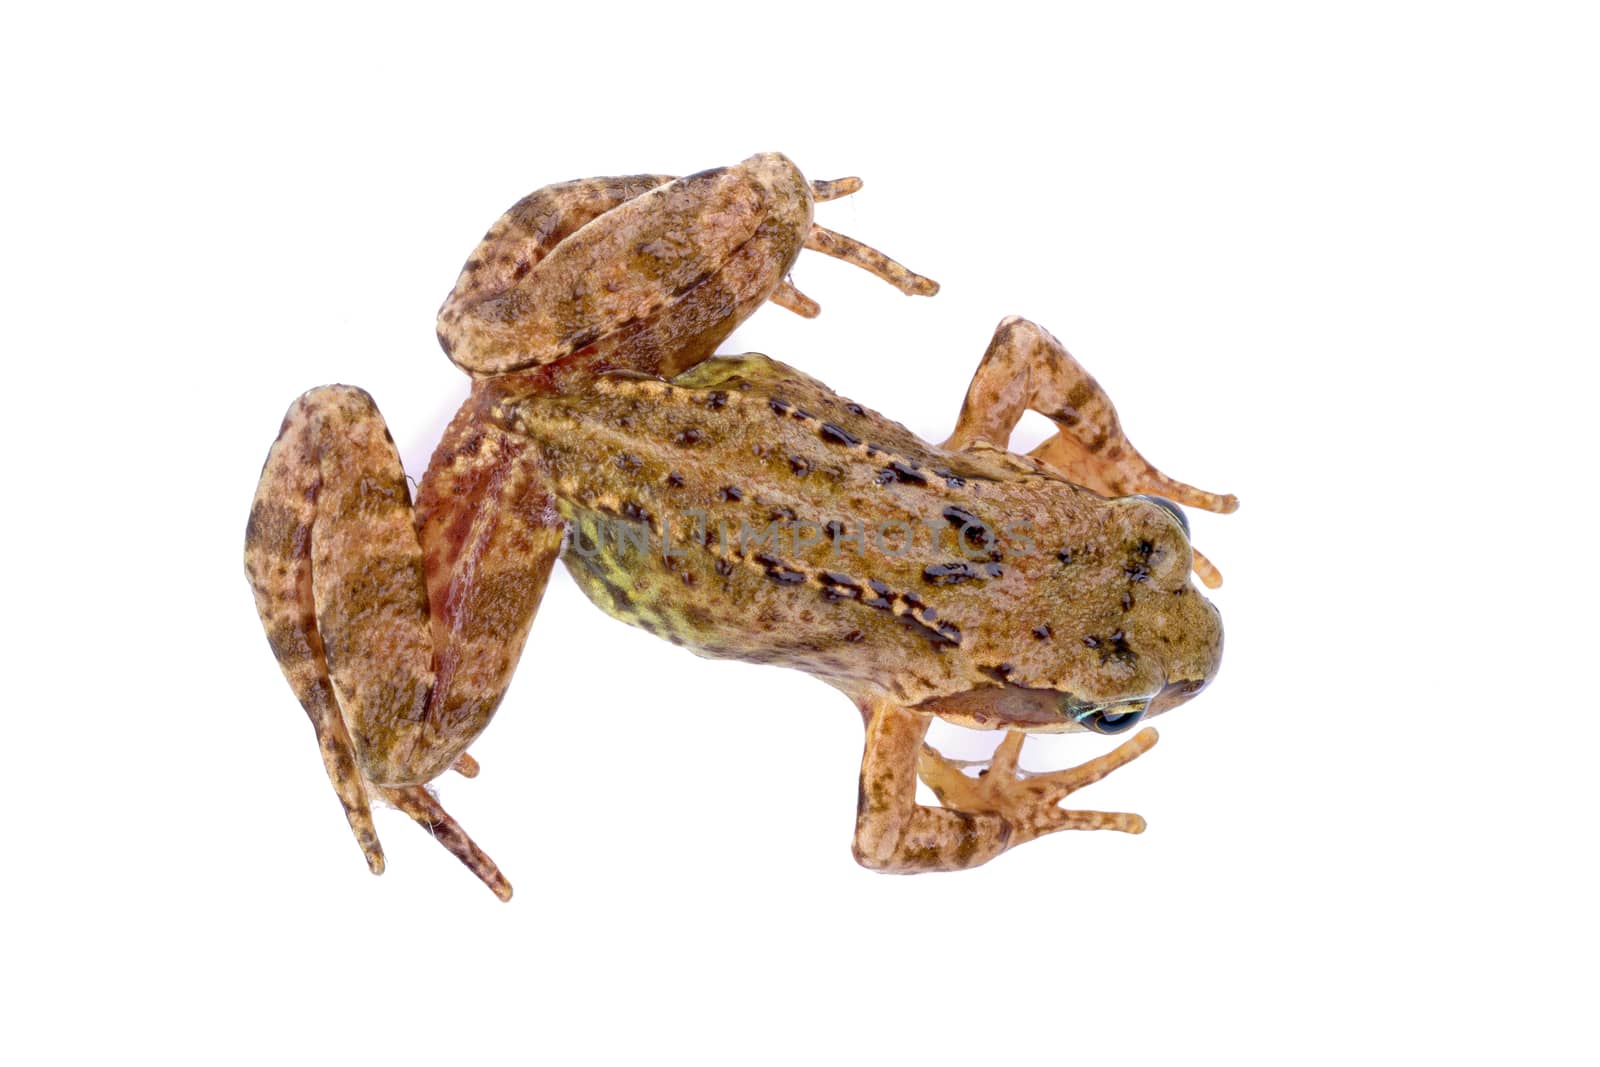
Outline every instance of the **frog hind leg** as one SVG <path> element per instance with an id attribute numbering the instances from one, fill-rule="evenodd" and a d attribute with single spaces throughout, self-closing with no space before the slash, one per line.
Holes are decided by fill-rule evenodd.
<path id="1" fill-rule="evenodd" d="M 1001 744 L 983 775 L 975 780 L 923 742 L 930 717 L 876 697 L 862 702 L 867 726 L 853 852 L 859 864 L 885 873 L 915 873 L 964 869 L 983 864 L 1006 850 L 1045 834 L 1071 829 L 1109 829 L 1138 834 L 1145 828 L 1141 817 L 1131 814 L 1064 810 L 1057 806 L 1064 797 L 1138 757 L 1156 743 L 1155 730 L 1146 729 L 1114 751 L 1082 766 L 1051 774 L 1031 775 L 1016 770 L 1023 734 L 1013 731 Z M 916 804 L 915 785 L 920 775 L 943 804 L 942 808 Z"/>
<path id="2" fill-rule="evenodd" d="M 467 261 L 438 314 L 437 333 L 442 349 L 458 367 L 479 378 L 546 367 L 558 375 L 624 368 L 667 378 L 709 357 L 734 328 L 769 300 L 807 318 L 821 309 L 786 278 L 802 248 L 810 248 L 857 265 L 909 294 L 932 295 L 939 286 L 863 243 L 816 225 L 810 216 L 813 202 L 845 196 L 861 187 L 857 178 L 809 182 L 784 157 L 771 154 L 677 179 L 653 174 L 583 180 L 546 187 L 521 200 L 492 226 Z"/>
<path id="3" fill-rule="evenodd" d="M 1000 322 L 969 386 L 956 426 L 944 448 L 961 451 L 981 442 L 1004 448 L 1025 409 L 1039 412 L 1054 421 L 1058 431 L 1029 454 L 1079 484 L 1109 498 L 1147 492 L 1187 505 L 1223 514 L 1236 510 L 1239 501 L 1233 496 L 1208 492 L 1170 478 L 1147 461 L 1126 437 L 1112 402 L 1100 385 L 1047 330 L 1028 320 L 1013 315 Z M 1221 575 L 1197 550 L 1194 555 L 1196 572 L 1210 588 L 1221 584 Z"/>
<path id="4" fill-rule="evenodd" d="M 467 260 L 438 313 L 436 328 L 439 343 L 448 357 L 469 374 L 493 374 L 515 369 L 516 360 L 499 350 L 501 338 L 482 339 L 481 310 L 486 307 L 497 309 L 497 318 L 507 318 L 500 310 L 512 303 L 525 280 L 554 249 L 588 223 L 674 179 L 669 175 L 644 174 L 625 176 L 587 178 L 545 186 L 519 200 L 491 226 Z M 528 339 L 515 332 L 510 341 L 523 342 Z"/>
<path id="5" fill-rule="evenodd" d="M 507 682 L 559 545 L 560 531 L 544 524 L 538 493 L 507 442 L 472 430 L 476 414 L 465 407 L 445 437 L 413 509 L 398 454 L 369 395 L 350 386 L 328 386 L 310 391 L 293 404 L 265 464 L 246 533 L 246 570 L 273 653 L 311 720 L 330 780 L 371 870 L 382 874 L 385 862 L 369 809 L 374 793 L 424 824 L 503 898 L 510 886 L 422 786 L 451 767 L 469 778 L 478 768 L 465 749 L 488 722 Z"/>

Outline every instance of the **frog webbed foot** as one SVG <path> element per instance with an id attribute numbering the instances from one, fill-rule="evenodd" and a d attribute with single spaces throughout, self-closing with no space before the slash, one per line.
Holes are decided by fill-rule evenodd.
<path id="1" fill-rule="evenodd" d="M 968 776 L 962 769 L 972 763 L 950 760 L 928 745 L 922 744 L 917 773 L 946 808 L 969 812 L 988 812 L 1000 815 L 1012 829 L 1011 845 L 1060 830 L 1115 830 L 1134 834 L 1143 832 L 1146 823 L 1138 814 L 1067 810 L 1056 806 L 1068 795 L 1095 782 L 1149 750 L 1157 742 L 1156 730 L 1147 728 L 1111 752 L 1073 768 L 1048 773 L 1026 772 L 1017 766 L 1025 734 L 1011 730 L 977 777 Z"/>

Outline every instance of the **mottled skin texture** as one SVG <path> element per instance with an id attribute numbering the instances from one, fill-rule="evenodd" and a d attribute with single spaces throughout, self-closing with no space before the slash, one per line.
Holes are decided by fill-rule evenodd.
<path id="1" fill-rule="evenodd" d="M 374 793 L 419 821 L 504 899 L 511 887 L 426 787 L 447 770 L 477 774 L 466 748 L 488 724 L 508 685 L 554 561 L 560 555 L 584 592 L 607 613 L 705 655 L 795 667 L 830 682 L 858 704 L 867 725 L 854 853 L 865 866 L 894 872 L 972 867 L 1023 841 L 1061 828 L 1141 830 L 1138 816 L 1060 810 L 1059 800 L 1151 747 L 1153 730 L 1079 769 L 1031 777 L 1016 770 L 1022 732 L 1086 729 L 1112 733 L 1188 699 L 1216 672 L 1222 646 L 1218 614 L 1188 581 L 1191 564 L 1215 584 L 1215 572 L 1192 552 L 1174 509 L 1130 494 L 1148 493 L 1224 512 L 1236 503 L 1165 478 L 1132 449 L 1101 389 L 1049 333 L 1022 319 L 1005 319 L 978 368 L 951 439 L 937 447 L 792 368 L 758 355 L 711 358 L 718 343 L 767 299 L 807 316 L 818 310 L 786 277 L 803 246 L 854 262 L 908 293 L 931 295 L 937 287 L 875 251 L 812 223 L 812 203 L 855 191 L 857 180 L 808 183 L 786 158 L 771 154 L 678 180 L 655 174 L 550 185 L 519 202 L 486 234 L 439 313 L 440 344 L 475 381 L 411 499 L 395 447 L 370 396 L 351 386 L 314 388 L 293 404 L 265 465 L 246 536 L 246 567 L 272 648 L 315 729 L 327 771 L 372 871 L 384 868 L 369 809 Z M 975 780 L 921 742 L 933 715 L 971 726 L 1012 730 L 983 775 Z M 1003 449 L 1025 409 L 1052 417 L 1061 431 L 1028 458 Z M 915 804 L 919 773 L 944 806 Z"/>

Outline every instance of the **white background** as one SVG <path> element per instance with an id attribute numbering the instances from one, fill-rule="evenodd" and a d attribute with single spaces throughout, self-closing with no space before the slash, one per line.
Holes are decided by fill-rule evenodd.
<path id="1" fill-rule="evenodd" d="M 5 749 L 9 772 L 0 1041 L 10 1062 L 69 1062 L 82 1056 L 364 1062 L 650 1059 L 1042 1063 L 1595 1062 L 1594 422 L 1597 267 L 1596 31 L 1585 5 L 1483 4 L 904 6 L 535 5 L 498 7 L 48 6 L 9 15 L 3 37 L 8 611 Z M 316 383 L 357 382 L 375 394 L 415 475 L 466 387 L 432 340 L 432 314 L 482 230 L 532 187 L 587 174 L 693 171 L 775 148 L 816 178 L 861 174 L 866 190 L 817 214 L 944 283 L 936 300 L 907 300 L 861 273 L 808 253 L 794 278 L 825 310 L 812 323 L 766 308 L 727 347 L 773 353 L 934 439 L 946 433 L 993 324 L 1015 311 L 1051 327 L 1108 387 L 1138 447 L 1175 475 L 1243 499 L 1235 516 L 1194 515 L 1197 543 L 1221 566 L 1229 652 L 1216 685 L 1162 722 L 1156 751 L 1078 798 L 1084 806 L 1144 813 L 1146 835 L 1057 835 L 966 874 L 892 878 L 861 871 L 849 858 L 861 725 L 847 700 L 801 674 L 701 660 L 601 616 L 557 573 L 503 712 L 476 748 L 483 777 L 442 781 L 443 801 L 510 874 L 518 896 L 503 906 L 401 815 L 379 813 L 389 873 L 368 876 L 255 618 L 239 560 L 245 516 L 261 461 L 290 400 Z M 1029 743 L 1025 763 L 1060 767 L 1111 747 L 1083 736 Z"/>

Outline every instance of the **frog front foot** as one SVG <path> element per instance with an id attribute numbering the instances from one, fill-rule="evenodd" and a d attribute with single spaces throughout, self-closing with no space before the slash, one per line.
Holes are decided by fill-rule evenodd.
<path id="1" fill-rule="evenodd" d="M 1143 832 L 1145 821 L 1136 814 L 1065 810 L 1056 806 L 1064 797 L 1096 781 L 1148 751 L 1157 741 L 1157 733 L 1148 727 L 1110 753 L 1073 768 L 1041 775 L 1019 771 L 1018 759 L 1024 734 L 1012 731 L 1000 745 L 980 778 L 967 777 L 959 762 L 948 760 L 923 742 L 930 718 L 888 701 L 870 699 L 862 703 L 868 726 L 862 768 L 854 852 L 861 865 L 890 874 L 963 869 L 980 865 L 1009 848 L 1056 831 L 1108 829 L 1131 833 Z M 918 776 L 935 792 L 943 807 L 929 807 L 915 802 L 915 787 Z"/>
<path id="2" fill-rule="evenodd" d="M 956 427 L 943 446 L 951 450 L 1007 446 L 1012 432 L 1027 409 L 1044 415 L 1057 425 L 1057 433 L 1029 453 L 1030 457 L 1080 485 L 1109 498 L 1149 493 L 1192 507 L 1225 514 L 1238 509 L 1237 497 L 1209 492 L 1169 477 L 1143 457 L 1127 438 L 1111 400 L 1099 384 L 1053 335 L 1037 324 L 1015 315 L 1001 320 L 968 388 Z M 1221 586 L 1221 573 L 1197 549 L 1193 553 L 1193 570 L 1210 589 Z"/>
<path id="3" fill-rule="evenodd" d="M 1048 773 L 1020 771 L 1018 760 L 1025 735 L 1019 731 L 1009 732 L 977 778 L 963 772 L 964 762 L 949 760 L 927 744 L 922 745 L 918 766 L 919 775 L 946 808 L 970 812 L 992 812 L 1001 816 L 1012 829 L 1011 846 L 1059 830 L 1113 830 L 1136 834 L 1146 829 L 1144 819 L 1137 814 L 1066 810 L 1057 806 L 1065 797 L 1095 782 L 1148 751 L 1158 740 L 1155 729 L 1146 728 L 1113 751 L 1075 767 Z"/>

